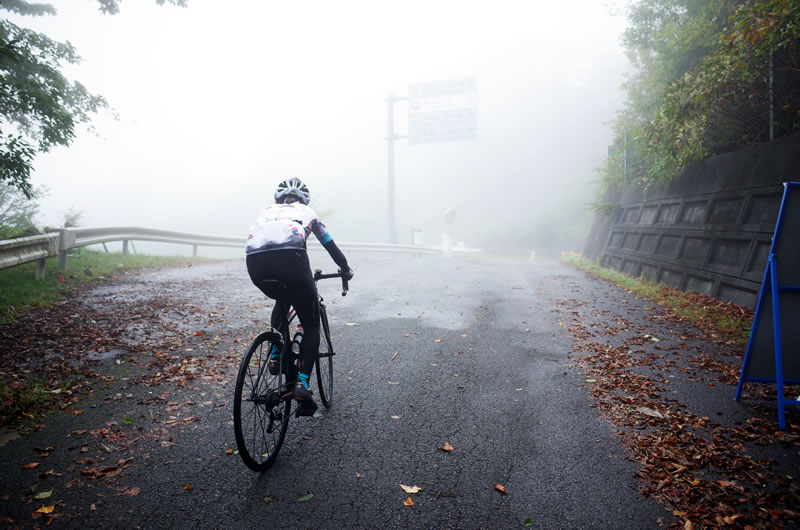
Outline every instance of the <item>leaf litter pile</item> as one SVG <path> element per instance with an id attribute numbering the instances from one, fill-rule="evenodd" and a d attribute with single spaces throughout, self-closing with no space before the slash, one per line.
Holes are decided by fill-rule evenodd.
<path id="1" fill-rule="evenodd" d="M 97 525 L 110 522 L 99 514 L 113 517 L 121 498 L 139 496 L 142 484 L 128 484 L 128 472 L 160 450 L 168 459 L 171 448 L 180 442 L 179 432 L 193 429 L 206 415 L 225 410 L 230 399 L 228 385 L 233 379 L 244 345 L 241 337 L 251 336 L 253 331 L 245 326 L 235 330 L 227 324 L 231 309 L 219 303 L 202 308 L 170 292 L 169 285 L 145 286 L 134 272 L 116 278 L 113 291 L 87 285 L 78 287 L 71 297 L 49 308 L 35 309 L 13 323 L 0 326 L 3 354 L 0 358 L 0 385 L 2 404 L 0 419 L 0 447 L 27 432 L 44 431 L 50 422 L 68 426 L 62 443 L 30 448 L 30 453 L 4 456 L 3 461 L 8 468 L 10 457 L 21 474 L 0 488 L 0 505 L 4 505 L 0 523 L 13 526 L 22 523 L 19 509 L 6 509 L 6 505 L 16 500 L 33 525 L 50 524 L 60 517 L 81 518 L 95 513 Z M 110 410 L 129 409 L 130 415 L 109 418 Z M 204 281 L 196 282 L 194 296 L 203 298 Z M 97 490 L 97 502 L 83 503 L 86 494 Z M 154 291 L 141 296 L 141 288 Z M 104 404 L 118 407 L 106 411 Z"/>
<path id="2" fill-rule="evenodd" d="M 556 312 L 574 337 L 573 356 L 597 408 L 605 420 L 615 426 L 628 458 L 638 464 L 637 476 L 642 493 L 665 505 L 674 517 L 660 523 L 688 529 L 727 526 L 742 528 L 786 528 L 800 525 L 800 493 L 797 485 L 800 480 L 800 415 L 795 407 L 786 407 L 786 431 L 778 430 L 774 385 L 745 384 L 742 402 L 733 401 L 745 347 L 731 334 L 705 321 L 688 325 L 676 312 L 639 301 L 623 300 L 620 310 L 613 313 L 593 306 L 592 302 L 571 299 L 558 301 Z M 752 310 L 692 292 L 694 301 L 739 318 L 752 318 Z M 717 410 L 739 407 L 742 412 L 733 421 Z M 797 395 L 799 389 L 787 387 L 789 397 Z M 623 312 L 636 314 L 627 320 Z"/>

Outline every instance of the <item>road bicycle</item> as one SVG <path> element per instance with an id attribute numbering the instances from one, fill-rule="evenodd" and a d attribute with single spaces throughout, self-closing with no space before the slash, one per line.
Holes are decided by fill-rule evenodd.
<path id="1" fill-rule="evenodd" d="M 298 379 L 299 344 L 303 334 L 299 327 L 292 337 L 291 326 L 297 315 L 292 307 L 278 326 L 260 334 L 254 339 L 243 357 L 236 380 L 233 409 L 235 437 L 240 456 L 248 467 L 256 471 L 264 471 L 273 464 L 285 439 L 289 421 L 292 416 L 308 415 L 298 402 L 292 399 L 292 391 Z M 321 321 L 319 355 L 314 367 L 320 401 L 327 408 L 331 408 L 333 401 L 333 361 L 334 353 L 324 299 L 319 295 L 320 317 Z M 266 280 L 261 284 L 270 297 L 281 303 L 283 307 L 289 307 L 285 283 L 275 280 Z M 342 297 L 347 295 L 348 283 L 342 271 L 331 274 L 323 274 L 321 270 L 314 270 L 315 283 L 323 279 L 342 278 Z M 271 373 L 268 364 L 273 351 L 280 352 L 279 369 Z"/>

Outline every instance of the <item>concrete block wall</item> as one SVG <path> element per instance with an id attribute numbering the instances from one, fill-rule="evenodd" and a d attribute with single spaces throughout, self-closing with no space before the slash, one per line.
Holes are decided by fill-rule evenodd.
<path id="1" fill-rule="evenodd" d="M 753 308 L 757 300 L 783 191 L 783 181 L 800 181 L 800 134 L 771 143 L 716 157 L 692 166 L 666 186 L 648 192 L 646 198 L 640 189 L 608 194 L 606 201 L 620 203 L 614 212 L 597 214 L 584 250 L 585 257 L 599 260 L 605 265 L 635 277 L 642 277 L 681 289 L 697 291 Z"/>

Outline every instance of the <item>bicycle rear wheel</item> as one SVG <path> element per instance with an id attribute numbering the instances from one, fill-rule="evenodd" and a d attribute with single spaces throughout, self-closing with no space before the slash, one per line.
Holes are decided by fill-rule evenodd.
<path id="1" fill-rule="evenodd" d="M 281 391 L 285 384 L 284 369 L 276 375 L 269 374 L 268 363 L 273 343 L 279 344 L 283 341 L 281 335 L 273 331 L 263 333 L 256 337 L 246 352 L 241 364 L 236 382 L 233 409 L 235 437 L 240 456 L 247 466 L 256 471 L 264 471 L 274 462 L 284 441 L 288 425 L 291 404 L 291 400 L 281 400 Z"/>
<path id="2" fill-rule="evenodd" d="M 333 401 L 333 350 L 330 335 L 329 325 L 325 308 L 321 305 L 320 309 L 321 321 L 321 333 L 319 351 L 319 355 L 315 364 L 317 376 L 318 388 L 321 401 L 326 408 L 330 408 Z"/>

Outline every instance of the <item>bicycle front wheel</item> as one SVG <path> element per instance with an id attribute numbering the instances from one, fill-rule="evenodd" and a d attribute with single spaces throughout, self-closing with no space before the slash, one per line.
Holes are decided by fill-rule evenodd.
<path id="1" fill-rule="evenodd" d="M 319 351 L 319 355 L 315 364 L 317 376 L 318 388 L 321 401 L 326 408 L 330 408 L 333 400 L 333 352 L 327 315 L 324 307 L 320 307 L 321 323 L 321 333 Z"/>
<path id="2" fill-rule="evenodd" d="M 246 465 L 255 471 L 263 471 L 273 464 L 285 439 L 290 415 L 291 400 L 281 400 L 281 391 L 285 383 L 285 377 L 282 373 L 270 374 L 268 363 L 273 343 L 279 344 L 281 340 L 280 334 L 273 332 L 265 332 L 256 337 L 248 349 L 242 361 L 236 381 L 233 409 L 235 437 L 240 456 Z"/>

